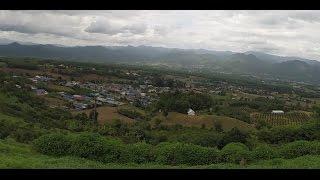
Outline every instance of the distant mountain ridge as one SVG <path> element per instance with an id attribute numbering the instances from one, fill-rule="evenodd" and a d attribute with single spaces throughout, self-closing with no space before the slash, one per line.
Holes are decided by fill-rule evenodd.
<path id="1" fill-rule="evenodd" d="M 50 59 L 70 60 L 84 62 L 115 63 L 133 63 L 156 64 L 165 64 L 174 67 L 194 68 L 199 65 L 207 70 L 218 71 L 241 74 L 264 75 L 268 75 L 274 77 L 285 78 L 291 80 L 306 81 L 311 82 L 320 83 L 320 61 L 312 60 L 296 57 L 288 57 L 272 55 L 261 52 L 250 51 L 243 53 L 239 53 L 228 51 L 217 51 L 201 49 L 186 49 L 170 48 L 146 46 L 78 46 L 70 47 L 53 45 L 31 44 L 23 44 L 14 42 L 9 44 L 0 44 L 0 56 L 21 57 L 30 57 Z"/>

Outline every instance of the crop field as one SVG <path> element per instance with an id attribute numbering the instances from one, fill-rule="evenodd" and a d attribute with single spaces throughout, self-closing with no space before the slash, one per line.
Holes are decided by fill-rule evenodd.
<path id="1" fill-rule="evenodd" d="M 268 113 L 270 114 L 262 113 L 255 113 L 251 115 L 251 120 L 254 124 L 255 123 L 262 120 L 273 126 L 290 125 L 301 124 L 311 119 L 311 115 L 305 112 L 288 112 L 290 113 L 278 114 L 274 114 Z"/>
<path id="2" fill-rule="evenodd" d="M 97 108 L 98 116 L 98 123 L 100 124 L 111 123 L 115 120 L 118 119 L 122 122 L 129 123 L 129 124 L 134 122 L 134 120 L 118 113 L 116 107 L 102 106 Z M 90 113 L 91 109 L 86 109 L 88 110 L 78 111 L 73 111 L 74 114 L 81 113 L 85 112 L 88 116 Z"/>
<path id="3" fill-rule="evenodd" d="M 159 115 L 154 118 L 155 119 L 157 118 L 162 120 L 162 124 L 167 125 L 173 125 L 178 124 L 189 127 L 201 127 L 203 124 L 208 128 L 214 127 L 214 123 L 216 122 L 220 123 L 223 129 L 227 131 L 230 130 L 235 127 L 245 131 L 251 130 L 255 129 L 251 125 L 245 122 L 241 121 L 237 119 L 224 116 L 210 115 L 202 115 L 188 116 L 188 115 L 175 112 L 169 112 L 168 116 L 166 117 Z"/>

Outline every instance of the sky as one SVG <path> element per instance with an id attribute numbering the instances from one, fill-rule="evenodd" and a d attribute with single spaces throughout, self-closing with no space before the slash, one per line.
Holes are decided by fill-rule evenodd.
<path id="1" fill-rule="evenodd" d="M 162 47 L 192 49 L 202 49 L 239 52 L 254 51 L 260 51 L 266 53 L 284 56 L 294 56 L 311 59 L 320 60 L 320 11 L 285 11 L 279 10 L 269 11 L 265 10 L 253 11 L 237 11 L 233 10 L 221 11 L 215 10 L 205 11 L 201 10 L 197 11 L 175 10 L 166 11 L 142 10 L 116 10 L 94 11 L 73 10 L 69 11 L 65 10 L 55 11 L 51 10 L 41 11 L 8 11 L 0 10 L 0 43 L 12 41 L 42 44 L 52 44 L 68 46 L 102 45 L 105 46 L 125 46 L 129 45 L 136 46 L 142 45 Z"/>

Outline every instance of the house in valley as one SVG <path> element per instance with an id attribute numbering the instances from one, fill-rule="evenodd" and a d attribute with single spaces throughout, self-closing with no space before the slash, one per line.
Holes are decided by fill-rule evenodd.
<path id="1" fill-rule="evenodd" d="M 272 110 L 271 114 L 284 114 L 284 111 L 282 110 Z"/>
<path id="2" fill-rule="evenodd" d="M 47 95 L 48 93 L 46 90 L 42 89 L 36 89 L 35 92 L 36 90 L 36 94 L 40 96 L 41 95 Z"/>
<path id="3" fill-rule="evenodd" d="M 194 116 L 195 115 L 195 111 L 193 111 L 190 107 L 189 110 L 187 112 L 188 115 Z"/>

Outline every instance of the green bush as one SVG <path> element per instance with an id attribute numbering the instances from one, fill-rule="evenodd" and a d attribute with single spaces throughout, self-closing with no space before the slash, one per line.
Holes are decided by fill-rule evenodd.
<path id="1" fill-rule="evenodd" d="M 319 155 L 320 153 L 320 142 L 316 141 L 308 141 L 301 140 L 297 141 L 282 145 L 280 148 L 280 152 L 282 157 L 285 158 L 293 158 L 306 155 Z"/>
<path id="2" fill-rule="evenodd" d="M 220 152 L 220 158 L 219 158 L 221 162 L 234 163 L 239 163 L 242 159 L 247 160 L 251 160 L 250 158 L 250 154 L 249 150 L 247 146 L 241 143 L 228 143 Z"/>
<path id="3" fill-rule="evenodd" d="M 69 150 L 71 146 L 71 142 L 69 137 L 68 139 L 68 136 L 58 133 L 56 133 L 52 134 L 44 135 L 35 140 L 34 141 L 34 146 L 36 149 L 38 151 L 44 154 L 50 155 L 54 155 L 58 156 L 65 155 L 69 154 L 70 151 Z"/>
<path id="4" fill-rule="evenodd" d="M 277 158 L 279 157 L 279 152 L 274 148 L 266 144 L 265 144 L 257 146 L 252 152 L 251 152 L 253 160 L 267 160 Z"/>
<path id="5" fill-rule="evenodd" d="M 290 126 L 282 126 L 276 127 L 269 129 L 265 129 L 258 131 L 257 135 L 259 139 L 271 144 L 275 144 L 282 143 L 292 142 L 296 140 L 302 140 L 304 139 L 303 136 L 299 136 L 298 132 L 300 131 L 300 128 L 295 126 Z"/>
<path id="6" fill-rule="evenodd" d="M 233 142 L 246 143 L 247 143 L 248 133 L 241 131 L 237 128 L 232 128 L 230 131 L 226 132 L 218 143 L 218 148 L 222 148 L 226 145 Z"/>
<path id="7" fill-rule="evenodd" d="M 20 128 L 18 129 L 11 134 L 11 135 L 17 142 L 26 143 L 32 142 L 33 140 L 39 137 L 42 133 L 42 132 L 34 130 L 35 129 L 24 128 Z"/>
<path id="8" fill-rule="evenodd" d="M 139 163 L 144 163 L 151 162 L 155 160 L 155 156 L 153 146 L 144 142 L 138 142 L 140 143 L 131 144 L 127 146 L 129 154 L 128 155 L 130 162 Z"/>
<path id="9" fill-rule="evenodd" d="M 156 161 L 160 163 L 165 164 L 175 165 L 179 164 L 198 165 L 209 164 L 217 162 L 218 156 L 218 152 L 216 149 L 198 146 L 199 145 L 188 144 L 176 142 L 177 143 L 170 143 L 166 142 L 164 143 L 160 143 L 160 144 L 156 146 L 156 148 L 157 154 L 156 152 L 157 157 Z"/>
<path id="10" fill-rule="evenodd" d="M 107 139 L 104 137 L 97 134 L 89 133 L 85 133 L 68 135 L 64 135 L 60 133 L 51 134 L 42 136 L 34 141 L 34 145 L 36 150 L 44 154 L 51 155 L 55 155 L 59 156 L 68 155 L 85 158 L 96 160 L 104 162 L 129 162 L 128 155 L 125 147 L 123 143 L 115 139 Z"/>
<path id="11" fill-rule="evenodd" d="M 102 161 L 107 163 L 116 162 L 124 163 L 129 161 L 128 150 L 126 146 L 120 140 L 114 139 L 104 139 L 103 148 L 103 156 L 100 158 L 98 158 Z"/>
<path id="12" fill-rule="evenodd" d="M 292 125 L 275 127 L 270 129 L 265 129 L 258 131 L 257 135 L 259 139 L 266 142 L 271 144 L 275 144 L 291 142 L 299 140 L 309 140 L 307 141 L 314 140 L 320 140 L 320 122 L 316 121 L 311 121 L 299 126 L 290 126 Z"/>
<path id="13" fill-rule="evenodd" d="M 86 133 L 82 133 L 79 135 L 74 135 L 70 138 L 72 139 L 71 141 L 70 154 L 79 157 L 93 159 L 98 160 L 103 156 L 104 152 L 104 143 L 103 139 L 100 135 L 96 134 Z"/>

